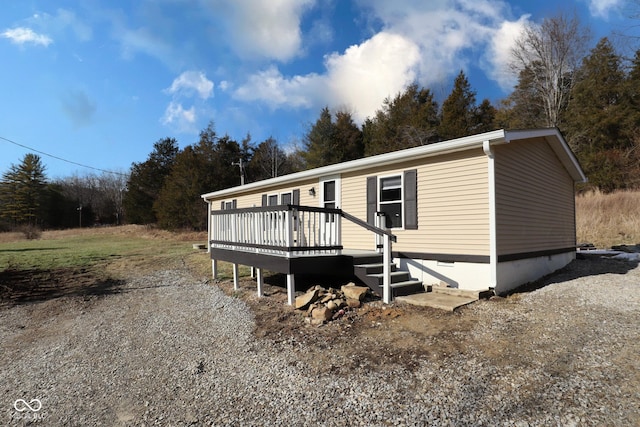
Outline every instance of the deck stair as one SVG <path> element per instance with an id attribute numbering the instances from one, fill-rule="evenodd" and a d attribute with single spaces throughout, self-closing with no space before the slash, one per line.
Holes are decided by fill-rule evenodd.
<path id="1" fill-rule="evenodd" d="M 371 255 L 364 257 L 354 258 L 354 275 L 375 292 L 381 294 L 383 291 L 383 270 L 382 255 Z M 398 296 L 409 295 L 417 293 L 424 292 L 424 288 L 422 282 L 411 277 L 408 271 L 399 270 L 393 262 L 391 265 L 391 291 L 394 298 Z"/>

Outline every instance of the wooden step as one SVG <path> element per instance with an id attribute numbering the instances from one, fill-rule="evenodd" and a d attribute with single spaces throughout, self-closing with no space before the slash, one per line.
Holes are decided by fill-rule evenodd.
<path id="1" fill-rule="evenodd" d="M 401 281 L 390 284 L 391 291 L 392 297 L 402 296 L 425 292 L 422 282 L 416 279 L 408 279 L 410 280 Z M 379 288 L 380 294 L 383 294 L 384 286 L 380 283 Z"/>
<path id="2" fill-rule="evenodd" d="M 375 274 L 382 273 L 384 265 L 383 263 L 371 263 L 369 264 L 359 264 L 354 266 L 354 268 L 364 269 L 367 274 Z M 397 267 L 395 263 L 391 263 L 390 268 L 391 266 L 391 271 L 396 271 Z"/>
<path id="3" fill-rule="evenodd" d="M 406 271 L 392 271 L 390 274 L 391 284 L 408 281 L 410 278 L 410 274 Z M 379 285 L 382 285 L 384 278 L 384 273 L 377 273 L 375 274 L 368 274 L 368 276 L 377 279 Z"/>

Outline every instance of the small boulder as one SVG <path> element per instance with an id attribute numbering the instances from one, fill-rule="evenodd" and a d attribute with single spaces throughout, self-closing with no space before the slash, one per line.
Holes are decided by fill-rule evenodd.
<path id="1" fill-rule="evenodd" d="M 352 299 L 356 299 L 362 301 L 367 293 L 369 292 L 369 287 L 357 286 L 351 284 L 347 284 L 349 285 L 342 286 L 341 290 L 347 299 L 351 298 Z"/>
<path id="2" fill-rule="evenodd" d="M 329 293 L 328 293 L 324 295 L 324 297 L 319 301 L 324 304 L 328 302 L 336 297 L 335 294 Z"/>
<path id="3" fill-rule="evenodd" d="M 327 321 L 331 319 L 333 314 L 332 310 L 328 309 L 326 306 L 319 306 L 313 310 L 311 314 L 312 319 L 320 319 L 324 321 Z"/>
<path id="4" fill-rule="evenodd" d="M 301 310 L 306 309 L 309 305 L 317 300 L 319 291 L 317 289 L 313 289 L 302 295 L 296 298 L 295 303 L 295 308 Z"/>
<path id="5" fill-rule="evenodd" d="M 335 301 L 331 300 L 327 302 L 326 303 L 326 307 L 332 311 L 335 311 L 338 307 L 338 306 Z"/>
<path id="6" fill-rule="evenodd" d="M 347 298 L 346 303 L 349 308 L 358 308 L 362 305 L 361 304 L 360 300 L 351 298 Z"/>

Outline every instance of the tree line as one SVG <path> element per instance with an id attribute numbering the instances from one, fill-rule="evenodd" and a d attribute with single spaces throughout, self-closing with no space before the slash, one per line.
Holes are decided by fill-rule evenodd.
<path id="1" fill-rule="evenodd" d="M 23 224 L 57 228 L 121 223 L 156 224 L 165 229 L 202 229 L 207 226 L 200 194 L 299 171 L 502 128 L 509 129 L 556 127 L 564 134 L 590 181 L 578 190 L 596 188 L 604 192 L 640 187 L 640 49 L 632 59 L 623 57 L 608 38 L 603 38 L 589 51 L 589 29 L 581 25 L 575 16 L 560 15 L 544 20 L 540 26 L 528 26 L 513 48 L 511 65 L 518 77 L 513 92 L 495 105 L 487 98 L 479 102 L 464 72 L 459 72 L 447 97 L 439 104 L 431 90 L 414 83 L 401 92 L 384 100 L 382 106 L 360 126 L 355 123 L 352 112 L 344 109 L 332 111 L 325 106 L 303 136 L 301 145 L 286 150 L 272 137 L 255 144 L 248 135 L 240 141 L 217 133 L 213 121 L 201 131 L 197 142 L 180 149 L 176 140 L 170 137 L 158 140 L 146 160 L 132 165 L 129 173 L 76 176 L 48 182 L 41 159 L 36 154 L 27 154 L 20 164 L 11 166 L 0 181 L 0 226 L 6 228 Z"/>

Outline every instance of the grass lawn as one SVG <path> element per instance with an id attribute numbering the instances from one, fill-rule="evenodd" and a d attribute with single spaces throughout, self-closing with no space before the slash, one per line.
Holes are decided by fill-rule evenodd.
<path id="1" fill-rule="evenodd" d="M 193 243 L 205 243 L 206 233 L 185 232 L 181 233 L 172 233 L 141 226 L 129 225 L 129 226 L 44 232 L 39 240 L 27 240 L 19 233 L 8 233 L 0 234 L 0 272 L 7 270 L 25 271 L 30 270 L 49 271 L 61 269 L 76 269 L 116 279 L 123 279 L 131 275 L 160 269 L 187 268 L 199 275 L 205 276 L 209 275 L 211 266 L 209 258 L 205 251 L 193 249 Z M 232 268 L 226 263 L 220 263 L 220 279 L 232 278 Z M 248 275 L 249 269 L 241 269 L 241 275 Z"/>

